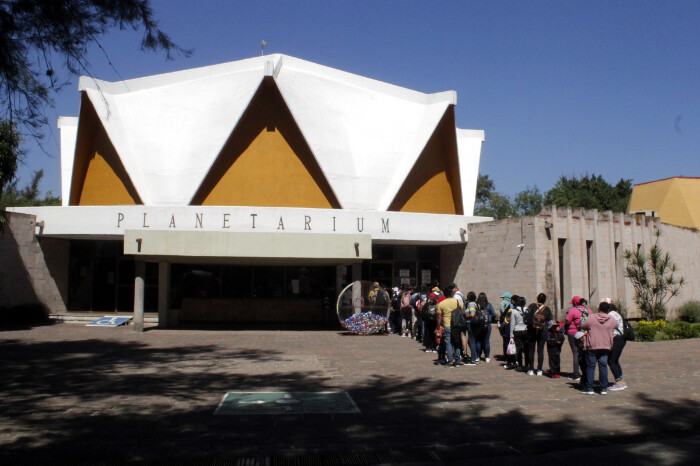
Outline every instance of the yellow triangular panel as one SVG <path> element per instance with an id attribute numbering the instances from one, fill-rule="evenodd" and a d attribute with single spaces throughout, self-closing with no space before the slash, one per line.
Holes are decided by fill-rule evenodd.
<path id="1" fill-rule="evenodd" d="M 449 107 L 445 114 L 388 209 L 390 211 L 414 212 L 442 214 L 463 214 L 463 208 L 461 202 L 461 194 L 453 108 Z"/>
<path id="2" fill-rule="evenodd" d="M 323 173 L 273 81 L 267 79 L 261 85 L 251 103 L 193 199 L 192 204 L 326 208 L 339 208 L 339 204 Z"/>
<path id="3" fill-rule="evenodd" d="M 133 205 L 142 203 L 109 138 L 98 118 L 88 98 L 84 96 L 81 104 L 80 121 L 77 140 L 70 199 L 70 205 Z"/>
<path id="4" fill-rule="evenodd" d="M 700 179 L 694 178 L 675 177 L 662 180 L 635 185 L 629 203 L 628 212 L 655 211 L 662 222 L 690 228 L 700 229 L 700 209 L 696 206 L 700 205 Z"/>

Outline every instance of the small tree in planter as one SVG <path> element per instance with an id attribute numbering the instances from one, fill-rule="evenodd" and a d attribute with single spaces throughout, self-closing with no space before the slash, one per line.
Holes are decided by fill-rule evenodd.
<path id="1" fill-rule="evenodd" d="M 666 303 L 673 297 L 679 294 L 681 289 L 685 282 L 683 277 L 677 278 L 677 266 L 671 259 L 668 252 L 664 252 L 658 244 L 661 233 L 657 228 L 655 242 L 647 254 L 640 250 L 636 251 L 625 250 L 625 276 L 630 279 L 635 290 L 634 297 L 635 303 L 639 308 L 646 320 L 653 321 L 659 319 L 665 319 L 666 313 Z"/>

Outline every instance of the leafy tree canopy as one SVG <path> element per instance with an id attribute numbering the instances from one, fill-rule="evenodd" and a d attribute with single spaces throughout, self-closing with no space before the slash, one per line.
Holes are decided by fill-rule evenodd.
<path id="1" fill-rule="evenodd" d="M 143 29 L 144 33 L 141 43 L 141 50 L 164 50 L 170 59 L 173 51 L 188 56 L 190 52 L 174 44 L 168 36 L 158 28 L 151 9 L 149 0 L 0 0 L 0 101 L 3 113 L 0 117 L 18 123 L 35 137 L 39 137 L 38 128 L 47 123 L 42 109 L 51 102 L 51 92 L 59 89 L 63 85 L 56 73 L 56 65 L 64 66 L 72 74 L 84 73 L 90 75 L 88 62 L 86 58 L 89 45 L 99 43 L 98 38 L 113 27 Z"/>
<path id="2" fill-rule="evenodd" d="M 549 205 L 580 207 L 604 211 L 609 210 L 616 212 L 625 212 L 632 192 L 632 181 L 628 179 L 622 179 L 614 186 L 610 185 L 599 175 L 586 175 L 580 178 L 561 176 L 553 188 L 544 195 L 544 204 Z"/>
<path id="3" fill-rule="evenodd" d="M 512 199 L 508 196 L 495 191 L 495 187 L 493 182 L 488 175 L 479 175 L 477 182 L 477 188 L 474 214 L 478 216 L 484 216 L 493 217 L 499 219 L 516 216 L 535 215 L 540 213 L 543 205 L 543 197 L 537 186 L 529 187 L 515 195 Z"/>
<path id="4" fill-rule="evenodd" d="M 61 201 L 60 197 L 53 196 L 50 191 L 42 198 L 39 197 L 39 186 L 44 175 L 43 170 L 35 171 L 31 182 L 22 189 L 18 189 L 16 180 L 8 185 L 6 189 L 0 194 L 0 209 L 16 206 L 56 206 L 61 205 Z"/>
<path id="5" fill-rule="evenodd" d="M 7 120 L 0 121 L 0 195 L 4 192 L 5 187 L 14 179 L 17 167 L 18 160 L 20 153 L 19 147 L 21 139 L 14 124 Z"/>

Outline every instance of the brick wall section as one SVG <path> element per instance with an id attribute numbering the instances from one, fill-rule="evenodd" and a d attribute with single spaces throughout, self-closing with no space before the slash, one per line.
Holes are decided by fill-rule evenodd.
<path id="1" fill-rule="evenodd" d="M 653 245 L 657 228 L 662 232 L 660 243 L 679 267 L 679 273 L 688 281 L 680 296 L 673 298 L 668 305 L 672 317 L 677 307 L 689 300 L 700 300 L 700 234 L 695 230 L 662 223 L 653 218 L 574 208 L 545 207 L 538 216 L 506 219 L 470 225 L 467 246 L 442 247 L 443 283 L 455 281 L 462 290 L 485 291 L 492 302 L 499 302 L 501 294 L 506 291 L 525 296 L 530 303 L 540 291 L 547 294 L 550 307 L 562 318 L 573 295 L 589 298 L 594 305 L 605 297 L 625 299 L 630 309 L 630 317 L 641 317 L 633 302 L 634 291 L 630 281 L 624 275 L 624 251 L 636 249 L 638 244 L 645 251 Z M 561 271 L 559 249 L 560 239 L 564 241 Z M 563 272 L 563 289 L 559 283 Z M 462 247 L 464 251 L 460 261 L 459 254 Z M 516 247 L 524 243 L 522 251 Z"/>
<path id="2" fill-rule="evenodd" d="M 66 313 L 65 300 L 54 277 L 60 277 L 58 283 L 63 287 L 64 293 L 67 292 L 68 258 L 68 244 L 66 240 L 53 239 L 38 241 L 35 235 L 35 216 L 15 213 L 6 213 L 8 220 L 0 239 L 0 306 L 10 307 L 35 304 L 42 304 L 52 313 Z"/>

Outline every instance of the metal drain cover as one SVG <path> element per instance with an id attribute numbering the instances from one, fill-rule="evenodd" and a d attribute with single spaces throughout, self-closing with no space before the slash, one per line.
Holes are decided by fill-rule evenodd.
<path id="1" fill-rule="evenodd" d="M 247 415 L 270 414 L 325 414 L 348 413 L 360 413 L 359 409 L 351 397 L 347 392 L 267 392 L 233 391 L 225 394 L 215 411 L 214 415 Z"/>

